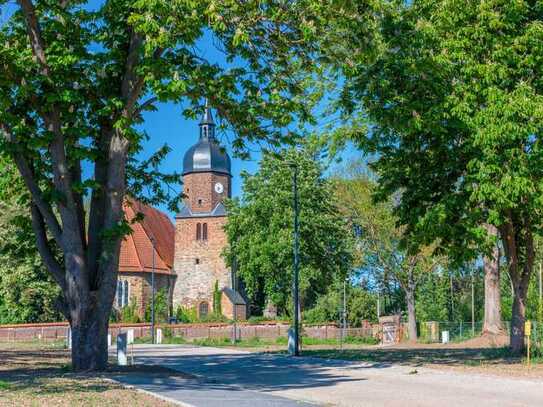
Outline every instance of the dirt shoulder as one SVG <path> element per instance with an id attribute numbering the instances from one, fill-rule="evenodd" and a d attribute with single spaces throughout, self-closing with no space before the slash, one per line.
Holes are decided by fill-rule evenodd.
<path id="1" fill-rule="evenodd" d="M 163 407 L 174 405 L 135 390 L 126 388 L 110 380 L 109 375 L 121 372 L 129 374 L 142 374 L 141 367 L 134 366 L 121 369 L 113 367 L 109 371 L 97 374 L 77 374 L 72 372 L 69 365 L 70 356 L 68 351 L 57 349 L 41 349 L 26 344 L 22 345 L 1 346 L 0 351 L 0 405 L 6 406 L 135 406 Z M 145 373 L 160 375 L 173 374 L 169 369 L 158 367 L 150 370 L 146 368 Z"/>
<path id="2" fill-rule="evenodd" d="M 394 364 L 413 367 L 413 368 L 422 367 L 446 371 L 453 371 L 461 373 L 467 373 L 524 379 L 543 379 L 543 364 L 541 360 L 537 360 L 528 367 L 523 357 L 512 356 L 507 346 L 489 346 L 488 340 L 477 339 L 464 342 L 444 345 L 438 344 L 404 343 L 393 346 L 363 346 L 349 345 L 340 350 L 336 347 L 318 346 L 305 347 L 302 355 L 323 358 L 373 362 L 384 366 Z"/>

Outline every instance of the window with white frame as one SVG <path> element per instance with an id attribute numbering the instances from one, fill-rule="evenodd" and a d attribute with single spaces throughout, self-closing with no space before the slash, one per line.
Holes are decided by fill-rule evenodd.
<path id="1" fill-rule="evenodd" d="M 118 280 L 117 287 L 116 299 L 117 307 L 120 308 L 127 306 L 129 302 L 129 284 L 127 280 Z"/>

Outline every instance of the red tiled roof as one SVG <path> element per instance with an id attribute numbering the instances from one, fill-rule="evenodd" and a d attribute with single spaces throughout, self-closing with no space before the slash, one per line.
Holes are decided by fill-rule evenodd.
<path id="1" fill-rule="evenodd" d="M 175 229 L 173 224 L 166 214 L 154 208 L 132 199 L 127 199 L 123 205 L 126 218 L 130 223 L 139 212 L 144 215 L 143 220 L 131 224 L 132 233 L 126 236 L 121 245 L 119 264 L 119 272 L 151 272 L 153 268 L 153 247 L 151 239 L 154 238 L 155 242 L 155 272 L 171 274 L 172 272 L 174 253 L 174 241 Z"/>

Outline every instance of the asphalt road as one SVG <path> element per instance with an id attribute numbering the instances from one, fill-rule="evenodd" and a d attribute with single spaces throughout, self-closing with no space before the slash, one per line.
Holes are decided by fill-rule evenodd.
<path id="1" fill-rule="evenodd" d="M 301 357 L 295 358 L 284 356 L 249 353 L 236 350 L 202 347 L 164 345 L 158 346 L 141 345 L 134 348 L 136 363 L 162 365 L 189 374 L 196 375 L 197 379 L 174 379 L 151 377 L 139 377 L 124 378 L 124 383 L 131 379 L 133 385 L 148 391 L 184 402 L 188 406 L 202 407 L 265 406 L 282 407 L 320 405 L 331 406 L 440 406 L 484 407 L 489 406 L 543 406 L 543 382 L 535 380 L 505 378 L 420 368 L 415 373 L 413 368 L 384 363 L 364 363 Z"/>

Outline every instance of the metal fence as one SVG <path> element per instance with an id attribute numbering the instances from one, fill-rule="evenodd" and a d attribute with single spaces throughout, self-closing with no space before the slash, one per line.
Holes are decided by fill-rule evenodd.
<path id="1" fill-rule="evenodd" d="M 460 321 L 428 321 L 418 323 L 419 340 L 420 342 L 433 343 L 443 342 L 443 336 L 448 334 L 448 342 L 462 342 L 481 335 L 483 326 L 483 321 L 468 322 Z M 503 324 L 507 334 L 510 332 L 510 321 L 504 321 Z"/>

